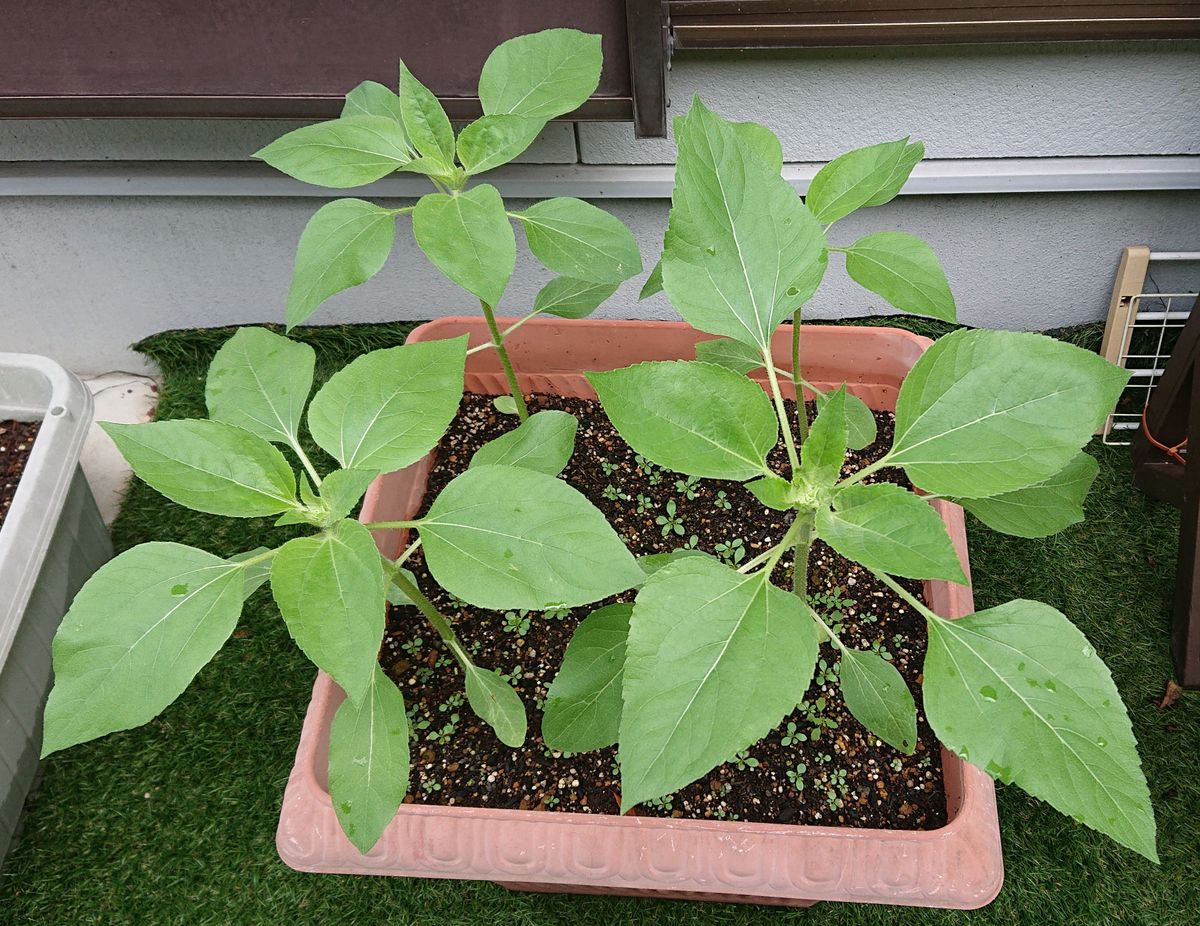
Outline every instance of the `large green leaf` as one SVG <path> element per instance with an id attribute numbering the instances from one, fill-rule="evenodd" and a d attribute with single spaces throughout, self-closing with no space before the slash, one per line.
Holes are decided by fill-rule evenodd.
<path id="1" fill-rule="evenodd" d="M 599 283 L 619 283 L 641 272 L 642 262 L 638 246 L 629 229 L 613 215 L 585 201 L 568 197 L 557 197 L 538 202 L 525 211 L 515 214 L 523 225 L 530 250 L 539 261 L 554 272 L 578 279 Z"/>
<path id="2" fill-rule="evenodd" d="M 359 701 L 369 690 L 383 636 L 385 616 L 385 590 L 381 558 L 369 531 L 356 521 L 344 520 L 322 535 L 293 539 L 280 548 L 273 560 L 271 578 L 273 595 L 293 639 L 310 660 L 337 682 L 352 700 Z"/>
<path id="3" fill-rule="evenodd" d="M 404 128 L 403 116 L 399 96 L 383 84 L 368 80 L 361 83 L 347 93 L 341 114 L 342 118 L 358 116 L 385 117 L 393 121 L 399 127 L 407 145 L 407 132 Z M 410 156 L 416 156 L 410 144 Z"/>
<path id="4" fill-rule="evenodd" d="M 1038 334 L 963 329 L 939 339 L 916 363 L 903 382 L 897 401 L 892 463 L 903 466 L 914 483 L 928 491 L 965 499 L 992 496 L 1039 483 L 1061 471 L 1087 442 L 1112 408 L 1130 374 L 1090 352 Z"/>
<path id="5" fill-rule="evenodd" d="M 423 158 L 448 169 L 454 166 L 455 143 L 453 129 L 444 110 L 434 94 L 430 91 L 413 75 L 404 62 L 399 62 L 399 93 L 400 109 L 405 131 L 411 144 Z"/>
<path id="6" fill-rule="evenodd" d="M 597 393 L 607 416 L 631 447 L 655 463 L 670 470 L 708 478 L 745 480 L 766 473 L 765 457 L 778 440 L 778 424 L 769 399 L 758 384 L 724 367 L 697 361 L 644 362 L 623 369 L 585 374 Z"/>
<path id="7" fill-rule="evenodd" d="M 336 200 L 325 205 L 312 216 L 299 239 L 292 279 L 287 298 L 286 317 L 289 328 L 302 323 L 330 296 L 367 281 L 381 269 L 391 252 L 395 235 L 395 220 L 393 212 L 360 199 L 348 198 Z"/>
<path id="8" fill-rule="evenodd" d="M 339 520 L 349 516 L 368 488 L 379 474 L 378 470 L 348 469 L 340 469 L 329 473 L 322 481 L 319 495 L 328 507 L 330 520 Z"/>
<path id="9" fill-rule="evenodd" d="M 572 414 L 552 409 L 538 412 L 530 417 L 515 429 L 483 445 L 472 457 L 469 466 L 498 464 L 522 467 L 556 477 L 565 468 L 574 450 L 578 421 Z"/>
<path id="10" fill-rule="evenodd" d="M 356 359 L 329 379 L 313 398 L 308 413 L 308 427 L 315 441 L 345 468 L 391 472 L 415 462 L 431 450 L 444 433 L 457 410 L 462 394 L 467 337 L 416 343 L 373 351 Z"/>
<path id="11" fill-rule="evenodd" d="M 907 164 L 910 171 L 912 150 L 906 138 L 853 150 L 841 155 L 822 167 L 810 182 L 806 204 L 820 224 L 828 225 L 865 205 L 876 205 L 893 197 L 907 177 L 900 166 Z"/>
<path id="12" fill-rule="evenodd" d="M 598 283 L 561 276 L 550 280 L 538 293 L 535 299 L 533 311 L 565 318 L 577 319 L 586 317 L 593 312 L 616 291 L 618 284 L 612 283 Z"/>
<path id="13" fill-rule="evenodd" d="M 316 353 L 309 345 L 293 341 L 262 328 L 248 327 L 239 329 L 218 351 L 209 367 L 205 390 L 206 404 L 211 418 L 246 430 L 265 440 L 293 445 L 297 441 L 304 408 L 312 385 Z"/>
<path id="14" fill-rule="evenodd" d="M 521 467 L 488 465 L 468 469 L 445 486 L 419 525 L 426 562 L 435 579 L 447 591 L 476 606 L 494 609 L 521 608 L 538 610 L 591 603 L 641 583 L 644 574 L 600 512 L 584 496 L 559 479 Z"/>
<path id="15" fill-rule="evenodd" d="M 923 699 L 929 723 L 948 748 L 1003 782 L 1012 782 L 1069 815 L 1157 862 L 1154 817 L 1130 722 L 1107 667 L 1078 629 L 1058 611 L 1038 601 L 1017 600 L 953 621 L 929 621 L 929 647 L 924 666 Z"/>
<path id="16" fill-rule="evenodd" d="M 879 189 L 877 193 L 868 199 L 863 206 L 876 206 L 885 204 L 897 196 L 910 176 L 914 167 L 924 158 L 924 144 L 920 141 L 915 141 L 907 144 L 890 177 Z"/>
<path id="17" fill-rule="evenodd" d="M 180 544 L 155 542 L 134 547 L 103 566 L 81 588 L 58 630 L 53 643 L 54 688 L 46 705 L 42 756 L 115 731 L 134 728 L 152 719 L 176 699 L 234 631 L 243 601 L 243 566 Z"/>
<path id="18" fill-rule="evenodd" d="M 825 239 L 819 226 L 792 187 L 757 154 L 747 149 L 730 123 L 706 109 L 697 97 L 688 115 L 674 120 L 678 149 L 676 177 L 662 260 L 664 285 L 672 303 L 692 326 L 756 346 L 767 346 L 775 328 L 814 293 L 825 270 Z"/>
<path id="19" fill-rule="evenodd" d="M 840 554 L 871 569 L 911 578 L 944 580 L 965 583 L 966 579 L 944 522 L 930 504 L 911 492 L 888 482 L 870 485 L 851 485 L 834 495 L 835 512 L 825 508 L 818 511 L 817 534 Z"/>
<path id="20" fill-rule="evenodd" d="M 493 307 L 498 304 L 515 267 L 515 237 L 499 193 L 490 184 L 481 184 L 466 191 L 452 195 L 438 193 L 428 194 L 419 200 L 413 213 L 413 231 L 419 246 L 434 264 L 455 283 Z"/>
<path id="21" fill-rule="evenodd" d="M 295 507 L 296 484 L 293 471 L 279 450 L 263 439 L 243 429 L 218 421 L 186 419 L 131 425 L 102 422 L 101 427 L 111 437 L 138 477 L 173 501 L 197 511 L 236 517 L 256 517 L 280 513 Z"/>
<path id="22" fill-rule="evenodd" d="M 527 718 L 524 704 L 509 682 L 505 680 L 494 670 L 481 668 L 468 661 L 463 666 L 465 678 L 465 688 L 469 704 L 478 716 L 491 726 L 500 742 L 516 749 L 524 744 L 527 727 Z"/>
<path id="23" fill-rule="evenodd" d="M 410 161 L 408 143 L 403 130 L 390 118 L 383 116 L 350 116 L 298 128 L 269 144 L 254 155 L 281 171 L 301 181 L 327 187 L 344 188 L 360 186 L 382 178 Z"/>
<path id="24" fill-rule="evenodd" d="M 748 153 L 756 157 L 774 173 L 778 173 L 782 170 L 783 162 L 782 146 L 777 136 L 768 127 L 752 122 L 731 123 L 734 133 Z"/>
<path id="25" fill-rule="evenodd" d="M 566 752 L 582 752 L 604 748 L 617 743 L 622 705 L 622 681 L 632 604 L 614 604 L 593 611 L 576 629 L 563 656 L 561 666 L 547 694 L 542 725 L 542 736 L 548 747 Z"/>
<path id="26" fill-rule="evenodd" d="M 408 721 L 402 694 L 377 664 L 368 690 L 358 703 L 347 698 L 338 709 L 331 723 L 328 768 L 328 786 L 335 812 L 343 831 L 354 846 L 364 855 L 375 845 L 403 801 L 408 789 L 410 768 Z"/>
<path id="27" fill-rule="evenodd" d="M 508 114 L 537 118 L 545 121 L 572 111 L 588 99 L 598 86 L 602 64 L 601 37 L 597 35 L 559 28 L 516 37 L 502 43 L 493 50 L 484 64 L 479 81 L 479 97 L 484 113 L 489 115 Z"/>
<path id="28" fill-rule="evenodd" d="M 696 359 L 708 363 L 716 364 L 743 374 L 765 367 L 765 362 L 761 350 L 731 338 L 716 338 L 699 341 L 695 346 Z"/>
<path id="29" fill-rule="evenodd" d="M 1098 464 L 1090 455 L 1081 452 L 1062 470 L 1049 479 L 1032 486 L 988 498 L 960 500 L 965 508 L 994 530 L 1022 537 L 1044 537 L 1058 532 L 1084 519 L 1083 502 L 1098 471 Z"/>
<path id="30" fill-rule="evenodd" d="M 846 267 L 848 275 L 865 288 L 880 295 L 893 306 L 903 311 L 937 318 L 951 322 L 956 321 L 956 305 L 940 263 L 930 246 L 915 236 L 898 232 L 880 232 L 858 239 L 846 252 Z"/>
<path id="31" fill-rule="evenodd" d="M 465 127 L 458 136 L 457 151 L 463 166 L 468 175 L 478 174 L 510 161 L 525 151 L 545 126 L 545 120 L 516 115 L 485 115 Z"/>
<path id="32" fill-rule="evenodd" d="M 840 688 L 848 708 L 855 718 L 880 739 L 904 753 L 912 755 L 917 741 L 916 712 L 914 699 L 903 678 L 896 668 L 876 653 L 847 648 L 841 651 Z"/>
<path id="33" fill-rule="evenodd" d="M 873 412 L 865 402 L 851 393 L 847 393 L 845 399 L 845 411 L 848 429 L 848 449 L 859 450 L 874 442 L 877 435 L 877 427 Z M 813 389 L 814 403 L 819 413 L 832 394 L 831 392 L 823 392 Z"/>
<path id="34" fill-rule="evenodd" d="M 801 701 L 810 682 L 817 651 L 816 627 L 799 600 L 770 583 L 765 570 L 745 576 L 705 556 L 677 560 L 651 577 L 638 594 L 631 620 L 624 671 L 620 739 L 622 810 L 663 795 L 690 783 L 766 735 Z"/>
<path id="35" fill-rule="evenodd" d="M 801 449 L 801 474 L 808 485 L 818 489 L 827 489 L 837 482 L 845 459 L 848 439 L 848 428 L 846 412 L 846 392 L 844 386 L 833 392 L 822 406 Z"/>

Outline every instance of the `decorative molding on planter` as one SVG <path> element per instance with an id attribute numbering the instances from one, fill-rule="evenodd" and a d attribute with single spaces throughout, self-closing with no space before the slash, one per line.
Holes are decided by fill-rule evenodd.
<path id="1" fill-rule="evenodd" d="M 350 194 L 380 198 L 416 198 L 432 190 L 424 177 L 401 173 L 353 191 L 330 190 L 304 184 L 257 162 L 122 161 L 0 162 L 0 196 L 48 196 L 115 197 L 148 196 L 193 197 L 298 197 L 333 198 Z M 918 164 L 901 195 L 1045 193 L 1200 189 L 1200 155 L 1138 156 L 926 160 Z M 550 197 L 669 199 L 673 183 L 674 165 L 536 165 L 510 164 L 488 173 L 487 178 L 508 198 Z M 785 164 L 783 175 L 803 195 L 820 163 Z"/>
<path id="2" fill-rule="evenodd" d="M 373 850 L 362 856 L 342 834 L 326 786 L 330 724 L 343 694 L 325 674 L 319 673 L 283 802 L 277 837 L 277 849 L 286 864 L 300 871 L 489 880 L 514 889 L 642 896 L 800 906 L 822 899 L 955 908 L 977 908 L 995 899 L 1004 878 L 993 783 L 983 772 L 942 749 L 949 823 L 933 831 L 906 831 L 529 811 L 404 803 Z M 642 360 L 689 356 L 701 335 L 683 323 L 536 320 L 514 333 L 512 348 L 524 360 L 523 390 L 595 398 L 581 371 L 611 368 Z M 806 325 L 804 345 L 808 375 L 819 386 L 849 381 L 851 390 L 876 408 L 893 408 L 903 375 L 932 341 L 897 329 L 827 327 Z M 432 464 L 432 454 L 410 468 L 378 478 L 367 492 L 363 520 L 406 519 L 418 509 Z M 412 332 L 410 342 L 470 333 L 472 345 L 487 341 L 484 319 L 458 317 L 429 322 Z M 508 391 L 493 352 L 471 355 L 465 383 L 469 391 L 497 395 Z M 925 588 L 931 608 L 954 619 L 973 611 L 970 587 L 930 581 Z M 963 513 L 960 507 L 938 500 L 934 505 L 943 518 L 969 574 Z M 375 535 L 384 555 L 397 556 L 405 538 L 400 530 Z M 790 352 L 790 328 L 777 330 L 773 349 L 781 364 Z"/>

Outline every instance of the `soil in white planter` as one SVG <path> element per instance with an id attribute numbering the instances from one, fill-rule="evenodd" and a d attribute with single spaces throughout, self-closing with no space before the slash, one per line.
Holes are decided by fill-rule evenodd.
<path id="1" fill-rule="evenodd" d="M 21 422 L 8 420 L 0 422 L 0 526 L 4 522 L 16 493 L 18 484 L 27 462 L 40 426 L 40 422 Z"/>

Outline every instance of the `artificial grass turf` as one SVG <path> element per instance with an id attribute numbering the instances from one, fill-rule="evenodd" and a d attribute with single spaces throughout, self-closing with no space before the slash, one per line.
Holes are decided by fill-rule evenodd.
<path id="1" fill-rule="evenodd" d="M 1166 711 L 1155 706 L 1170 675 L 1168 632 L 1178 520 L 1174 510 L 1133 490 L 1127 453 L 1095 443 L 1088 449 L 1100 460 L 1100 473 L 1087 504 L 1088 521 L 1050 539 L 1032 541 L 998 535 L 967 518 L 977 607 L 983 608 L 1019 596 L 1043 599 L 1075 619 L 1108 663 L 1132 715 L 1158 818 L 1161 867 L 1156 867 L 1011 787 L 997 788 L 1007 879 L 998 901 L 978 912 L 824 904 L 805 910 L 510 892 L 486 883 L 297 874 L 286 868 L 275 854 L 273 830 L 315 671 L 291 643 L 266 588 L 250 598 L 236 634 L 175 705 L 150 724 L 49 757 L 42 783 L 28 810 L 23 838 L 0 872 L 0 924 L 264 924 L 391 923 L 417 926 L 683 924 L 751 924 L 814 922 L 825 924 L 1196 924 L 1200 913 L 1200 695 L 1188 694 Z M 113 529 L 118 550 L 149 540 L 175 540 L 226 556 L 264 542 L 271 520 L 235 520 L 189 512 L 136 482 Z M 204 415 L 203 386 L 207 362 L 233 329 L 169 332 L 138 345 L 162 367 L 161 418 Z M 307 329 L 295 333 L 317 349 L 320 380 L 362 351 L 401 343 L 410 324 Z M 1084 346 L 1095 347 L 1100 329 L 1092 326 L 1058 334 Z M 915 318 L 899 324 L 936 337 L 951 327 Z"/>

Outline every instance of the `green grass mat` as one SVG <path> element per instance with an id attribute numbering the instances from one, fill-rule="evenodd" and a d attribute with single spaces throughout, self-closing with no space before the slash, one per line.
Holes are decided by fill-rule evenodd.
<path id="1" fill-rule="evenodd" d="M 315 672 L 292 644 L 265 589 L 251 597 L 237 633 L 174 706 L 146 727 L 78 747 L 49 758 L 40 789 L 29 805 L 23 838 L 0 872 L 0 925 L 235 924 L 412 924 L 416 926 L 495 926 L 547 924 L 842 924 L 1173 924 L 1200 924 L 1200 695 L 1187 694 L 1170 710 L 1155 706 L 1170 675 L 1168 632 L 1177 528 L 1176 512 L 1132 489 L 1127 453 L 1097 444 L 1089 449 L 1100 460 L 1100 474 L 1088 502 L 1088 522 L 1050 539 L 1030 541 L 997 535 L 971 520 L 969 530 L 977 606 L 987 607 L 1017 596 L 1041 598 L 1073 617 L 1107 661 L 1131 710 L 1158 817 L 1161 867 L 1156 867 L 1010 787 L 997 788 L 1007 876 L 996 903 L 972 913 L 822 903 L 809 910 L 513 893 L 486 883 L 297 874 L 278 861 L 273 840 L 280 802 Z M 225 555 L 256 546 L 267 534 L 268 520 L 242 521 L 192 513 L 136 483 L 113 530 L 119 550 L 150 540 L 175 540 Z M 167 332 L 138 346 L 162 368 L 161 418 L 203 414 L 203 379 L 210 357 L 233 329 Z M 411 324 L 306 329 L 296 334 L 317 348 L 321 378 L 364 350 L 401 343 Z M 1097 325 L 1058 334 L 1094 349 L 1100 339 Z M 950 327 L 913 318 L 903 324 L 935 337 Z"/>

